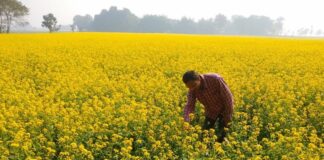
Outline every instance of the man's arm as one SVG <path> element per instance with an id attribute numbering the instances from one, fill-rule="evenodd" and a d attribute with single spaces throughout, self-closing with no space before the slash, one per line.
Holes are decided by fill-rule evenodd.
<path id="1" fill-rule="evenodd" d="M 226 127 L 228 127 L 228 123 L 231 121 L 234 108 L 233 108 L 234 103 L 234 99 L 232 94 L 229 88 L 223 78 L 219 76 L 217 79 L 218 79 L 219 89 L 219 94 L 222 100 L 223 108 L 224 106 L 223 115 L 225 126 Z"/>
<path id="2" fill-rule="evenodd" d="M 186 105 L 184 109 L 184 119 L 187 123 L 188 122 L 190 121 L 189 114 L 193 112 L 195 108 L 196 98 L 193 92 L 194 91 L 189 91 L 187 94 L 187 101 Z"/>

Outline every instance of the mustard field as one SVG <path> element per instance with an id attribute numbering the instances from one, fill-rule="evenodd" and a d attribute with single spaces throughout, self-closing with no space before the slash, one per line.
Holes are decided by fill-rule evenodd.
<path id="1" fill-rule="evenodd" d="M 58 33 L 50 34 L 41 33 L 37 34 L 0 34 L 0 159 L 190 159 L 324 159 L 323 131 L 324 119 L 324 39 L 301 39 L 265 37 L 255 37 L 160 34 L 104 33 Z M 183 113 L 188 89 L 182 81 L 182 76 L 185 71 L 194 69 L 200 73 L 218 73 L 224 78 L 234 96 L 234 115 L 227 136 L 228 142 L 216 143 L 218 128 L 202 131 L 201 127 L 204 121 L 204 106 L 197 101 L 195 114 L 189 115 L 194 119 L 189 123 L 183 121 Z"/>

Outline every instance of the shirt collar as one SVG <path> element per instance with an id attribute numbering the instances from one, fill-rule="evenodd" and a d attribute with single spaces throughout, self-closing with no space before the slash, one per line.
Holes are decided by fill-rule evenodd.
<path id="1" fill-rule="evenodd" d="M 202 74 L 199 75 L 199 76 L 201 79 L 201 84 L 200 89 L 202 90 L 207 88 L 208 86 L 207 85 L 205 76 Z"/>

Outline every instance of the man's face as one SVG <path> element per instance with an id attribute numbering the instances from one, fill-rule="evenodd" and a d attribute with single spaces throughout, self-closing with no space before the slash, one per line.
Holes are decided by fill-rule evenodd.
<path id="1" fill-rule="evenodd" d="M 200 79 L 196 80 L 189 81 L 186 83 L 186 87 L 190 89 L 191 90 L 195 90 L 199 88 L 200 86 Z"/>

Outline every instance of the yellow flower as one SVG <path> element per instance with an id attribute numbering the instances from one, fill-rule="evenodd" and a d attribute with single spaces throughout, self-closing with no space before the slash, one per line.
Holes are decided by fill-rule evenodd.
<path id="1" fill-rule="evenodd" d="M 79 146 L 74 142 L 70 144 L 73 149 L 77 148 Z"/>
<path id="2" fill-rule="evenodd" d="M 159 34 L 122 33 L 18 34 L 0 34 L 0 131 L 1 135 L 0 146 L 0 160 L 15 155 L 29 159 L 51 159 L 57 153 L 56 148 L 60 149 L 57 159 L 155 159 L 212 159 L 216 156 L 221 159 L 269 159 L 274 156 L 283 159 L 319 159 L 323 149 L 323 141 L 319 134 L 321 128 L 323 113 L 321 108 L 324 104 L 322 93 L 323 87 L 324 39 L 307 39 L 262 37 L 218 36 Z M 191 122 L 185 122 L 183 117 L 188 91 L 181 79 L 183 72 L 192 69 L 204 73 L 217 72 L 224 78 L 234 98 L 234 110 L 229 128 L 225 128 L 229 143 L 215 143 L 220 129 L 202 130 L 206 107 L 201 103 L 197 103 L 189 116 Z M 36 153 L 46 157 L 34 156 Z"/>
<path id="3" fill-rule="evenodd" d="M 11 143 L 11 146 L 14 147 L 18 147 L 21 146 L 17 143 Z"/>

